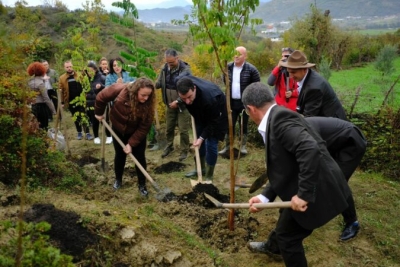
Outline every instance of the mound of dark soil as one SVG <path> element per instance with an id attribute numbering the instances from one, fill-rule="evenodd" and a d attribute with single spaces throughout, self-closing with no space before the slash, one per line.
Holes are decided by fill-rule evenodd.
<path id="1" fill-rule="evenodd" d="M 73 212 L 69 212 L 56 209 L 53 204 L 34 204 L 24 215 L 24 220 L 28 222 L 32 222 L 36 223 L 45 221 L 51 225 L 51 228 L 47 234 L 49 235 L 50 239 L 54 246 L 60 249 L 62 253 L 73 256 L 75 261 L 79 259 L 83 254 L 88 246 L 89 246 L 99 242 L 97 235 L 93 234 L 81 225 L 81 219 L 79 215 Z"/>
<path id="2" fill-rule="evenodd" d="M 183 171 L 185 169 L 186 165 L 182 163 L 178 162 L 171 161 L 171 162 L 166 163 L 159 166 L 154 169 L 154 172 L 157 174 L 167 173 Z"/>
<path id="3" fill-rule="evenodd" d="M 230 152 L 229 150 L 222 154 L 218 154 L 223 158 L 228 159 L 230 159 Z M 239 155 L 239 150 L 237 148 L 233 148 L 234 155 L 234 159 L 238 159 Z M 245 154 L 240 153 L 240 157 L 243 158 L 247 155 Z"/>

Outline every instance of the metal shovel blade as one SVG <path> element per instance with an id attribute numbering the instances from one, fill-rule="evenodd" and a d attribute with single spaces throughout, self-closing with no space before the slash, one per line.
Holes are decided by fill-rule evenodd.
<path id="1" fill-rule="evenodd" d="M 265 185 L 268 180 L 268 176 L 266 172 L 265 172 L 254 181 L 249 190 L 249 193 L 253 193 L 263 186 L 264 185 Z"/>

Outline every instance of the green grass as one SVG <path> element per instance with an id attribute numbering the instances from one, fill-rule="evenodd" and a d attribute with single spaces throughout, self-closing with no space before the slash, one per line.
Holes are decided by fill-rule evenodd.
<path id="1" fill-rule="evenodd" d="M 395 33 L 398 29 L 396 28 L 392 28 L 394 29 L 374 29 L 356 30 L 352 30 L 352 32 L 356 32 L 365 35 L 374 35 L 372 36 L 379 35 L 389 33 Z"/>
<path id="2" fill-rule="evenodd" d="M 337 71 L 333 72 L 329 81 L 341 100 L 347 111 L 350 111 L 351 106 L 355 101 L 357 89 L 361 88 L 358 100 L 354 109 L 354 113 L 362 113 L 360 112 L 374 113 L 378 111 L 381 106 L 386 93 L 399 75 L 400 65 L 400 58 L 397 58 L 394 63 L 396 71 L 388 77 L 384 78 L 381 74 L 377 72 L 372 63 L 362 67 L 354 68 L 349 70 Z M 398 82 L 394 88 L 394 92 L 393 97 L 389 97 L 388 101 L 389 105 L 397 109 L 400 107 L 400 99 L 395 97 L 398 93 L 400 89 L 400 83 Z"/>

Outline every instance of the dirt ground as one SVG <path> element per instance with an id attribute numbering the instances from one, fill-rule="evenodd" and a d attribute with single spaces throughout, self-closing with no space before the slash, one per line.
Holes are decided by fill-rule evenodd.
<path id="1" fill-rule="evenodd" d="M 229 230 L 228 223 L 229 210 L 217 208 L 204 196 L 204 191 L 223 202 L 229 202 L 229 159 L 219 157 L 212 185 L 200 184 L 192 188 L 189 179 L 184 177 L 184 173 L 194 168 L 193 152 L 184 162 L 179 162 L 178 140 L 175 140 L 175 150 L 166 158 L 161 158 L 162 150 L 152 151 L 148 149 L 146 153 L 149 174 L 155 181 L 154 185 L 147 181 L 149 196 L 145 198 L 141 197 L 138 191 L 136 174 L 133 162 L 128 156 L 121 190 L 115 191 L 111 188 L 114 180 L 113 161 L 113 145 L 106 145 L 105 161 L 106 173 L 101 169 L 101 145 L 95 145 L 93 141 L 75 140 L 75 132 L 70 121 L 68 135 L 72 159 L 83 168 L 88 178 L 86 187 L 68 193 L 50 190 L 28 193 L 24 220 L 33 222 L 46 221 L 52 225 L 49 235 L 52 243 L 64 253 L 72 255 L 77 266 L 146 266 L 150 267 L 174 266 L 179 267 L 202 266 L 228 266 L 232 267 L 263 266 L 284 266 L 283 262 L 262 254 L 251 253 L 246 246 L 249 241 L 263 241 L 274 227 L 278 217 L 278 209 L 265 210 L 256 214 L 250 214 L 247 209 L 234 210 L 234 230 Z M 339 216 L 313 233 L 305 242 L 306 255 L 310 266 L 316 267 L 345 266 L 395 266 L 382 264 L 382 255 L 370 242 L 368 229 L 363 229 L 356 239 L 345 243 L 339 242 L 338 238 L 342 228 Z M 264 162 L 263 149 L 249 144 L 247 156 L 238 160 L 237 183 L 251 184 L 264 170 Z M 2 208 L 0 212 L 0 219 L 17 219 L 18 201 L 12 198 L 12 192 L 5 193 L 3 187 Z M 235 191 L 236 202 L 247 202 L 251 195 L 246 188 L 240 188 Z M 350 181 L 357 183 L 357 176 Z"/>

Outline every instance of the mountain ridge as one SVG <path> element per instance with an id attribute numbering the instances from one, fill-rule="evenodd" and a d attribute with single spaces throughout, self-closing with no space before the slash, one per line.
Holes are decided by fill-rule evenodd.
<path id="1" fill-rule="evenodd" d="M 383 0 L 379 1 L 367 0 L 355 0 L 351 1 L 343 0 L 327 0 L 318 2 L 315 0 L 271 0 L 266 2 L 260 0 L 260 5 L 256 8 L 255 12 L 251 14 L 251 18 L 259 18 L 263 19 L 265 23 L 277 22 L 290 20 L 296 17 L 300 17 L 309 12 L 311 4 L 317 3 L 317 8 L 321 10 L 330 10 L 330 15 L 334 18 L 357 17 L 372 17 L 377 16 L 382 17 L 392 15 L 400 16 L 400 5 L 397 4 L 398 0 Z M 183 19 L 185 14 L 190 14 L 191 9 L 191 5 L 164 8 L 161 6 L 153 9 L 138 9 L 139 14 L 139 18 L 142 22 L 149 23 L 162 22 L 169 23 L 174 19 Z M 186 2 L 182 0 L 178 3 Z"/>

